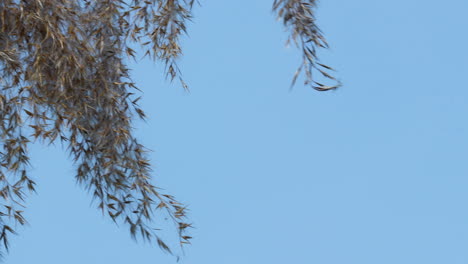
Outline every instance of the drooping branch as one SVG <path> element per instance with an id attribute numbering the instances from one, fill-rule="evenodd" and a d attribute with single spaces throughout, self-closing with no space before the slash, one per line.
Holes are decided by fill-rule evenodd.
<path id="1" fill-rule="evenodd" d="M 163 218 L 171 219 L 179 231 L 178 236 L 181 244 L 190 243 L 185 231 L 191 225 L 185 222 L 186 210 L 184 206 L 152 184 L 151 170 L 145 149 L 133 136 L 131 120 L 134 115 L 144 118 L 144 114 L 130 91 L 137 88 L 130 78 L 125 58 L 133 55 L 128 38 L 136 28 L 130 28 L 123 20 L 126 12 L 136 12 L 139 8 L 126 6 L 124 2 L 111 0 L 77 2 L 69 0 L 33 0 L 23 1 L 8 0 L 0 2 L 0 86 L 0 134 L 4 149 L 0 154 L 0 197 L 6 210 L 0 210 L 0 237 L 5 249 L 8 249 L 8 233 L 15 233 L 14 225 L 26 223 L 21 214 L 22 202 L 26 189 L 34 191 L 34 183 L 27 175 L 28 160 L 26 147 L 29 140 L 24 135 L 24 131 L 32 132 L 31 137 L 51 144 L 59 139 L 66 144 L 77 167 L 76 179 L 97 199 L 99 209 L 116 222 L 123 222 L 129 227 L 132 237 L 154 242 L 166 251 L 172 252 L 156 231 Z M 170 74 L 180 53 L 177 42 L 179 34 L 176 28 L 177 18 L 150 30 L 169 31 L 165 34 L 156 32 L 155 38 L 150 40 L 153 45 L 154 58 L 160 60 L 164 57 Z M 145 2 L 146 8 L 174 13 L 169 8 L 178 8 L 177 1 L 168 1 L 164 9 L 161 1 Z M 152 13 L 148 25 L 155 22 L 159 16 Z M 134 21 L 135 25 L 145 20 L 142 16 Z M 142 41 L 141 37 L 132 41 Z"/>
<path id="2" fill-rule="evenodd" d="M 28 175 L 28 156 L 27 147 L 30 139 L 37 139 L 49 144 L 60 141 L 66 145 L 77 168 L 76 180 L 90 192 L 97 201 L 99 210 L 116 222 L 122 222 L 128 226 L 132 237 L 154 242 L 164 250 L 172 252 L 156 231 L 163 213 L 176 225 L 180 244 L 188 244 L 190 238 L 185 231 L 190 225 L 186 220 L 186 207 L 170 195 L 162 193 L 152 182 L 152 173 L 146 150 L 133 135 L 132 126 L 133 117 L 145 118 L 145 114 L 139 107 L 133 93 L 137 86 L 132 80 L 125 59 L 136 56 L 135 46 L 142 48 L 144 54 L 166 66 L 166 74 L 170 80 L 179 79 L 185 88 L 177 62 L 182 54 L 180 40 L 192 16 L 191 11 L 195 0 L 82 0 L 1 0 L 0 5 L 0 201 L 0 240 L 4 249 L 8 249 L 8 235 L 15 232 L 15 226 L 24 224 L 26 220 L 22 217 L 23 200 L 27 191 L 34 191 L 34 182 Z M 328 86 L 315 82 L 311 73 L 316 70 L 328 79 L 336 81 L 328 72 L 331 68 L 318 62 L 316 48 L 327 48 L 325 40 L 315 23 L 314 12 L 315 0 L 275 0 L 273 7 L 291 33 L 290 39 L 302 49 L 303 61 L 293 80 L 304 70 L 307 82 L 320 91 L 336 89 L 339 85 Z"/>
<path id="3" fill-rule="evenodd" d="M 277 13 L 278 19 L 282 20 L 284 25 L 290 32 L 290 37 L 288 42 L 292 42 L 302 51 L 302 61 L 293 78 L 292 85 L 293 86 L 301 72 L 305 72 L 305 84 L 310 85 L 315 89 L 319 91 L 324 91 L 336 89 L 340 86 L 340 82 L 329 73 L 334 70 L 326 65 L 320 63 L 317 54 L 317 48 L 328 48 L 328 45 L 321 31 L 317 25 L 315 15 L 315 8 L 318 0 L 275 0 L 273 4 L 273 11 Z M 313 74 L 315 70 L 327 79 L 334 81 L 334 85 L 326 85 L 315 81 Z"/>

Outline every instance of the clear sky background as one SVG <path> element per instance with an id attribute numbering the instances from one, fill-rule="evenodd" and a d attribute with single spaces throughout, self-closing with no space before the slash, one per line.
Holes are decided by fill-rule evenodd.
<path id="1" fill-rule="evenodd" d="M 133 67 L 135 79 L 144 91 L 142 106 L 149 116 L 148 123 L 138 122 L 136 133 L 146 146 L 155 151 L 150 155 L 156 172 L 155 183 L 190 206 L 194 240 L 180 263 L 211 264 L 305 263 L 310 264 L 415 264 L 468 264 L 468 84 L 468 34 L 468 0 L 400 0 L 391 1 L 357 0 L 353 1 L 321 0 L 317 14 L 319 23 L 331 46 L 331 50 L 321 52 L 322 61 L 336 68 L 345 86 L 335 92 L 319 93 L 299 83 L 290 93 L 289 84 L 300 59 L 298 50 L 284 47 L 287 34 L 271 12 L 271 0 L 202 1 L 202 7 L 196 7 L 194 21 L 189 27 L 190 36 L 183 41 L 185 55 L 180 64 L 192 92 L 186 93 L 178 84 L 165 81 L 160 67 L 144 61 Z M 30 223 L 13 241 L 4 263 L 90 264 L 175 263 L 175 258 L 163 253 L 156 247 L 133 243 L 126 228 L 119 229 L 90 205 L 91 199 L 74 181 L 74 168 L 61 147 L 47 148 L 38 144 L 31 147 L 33 172 L 38 184 L 38 195 L 30 196 L 26 215 Z"/>

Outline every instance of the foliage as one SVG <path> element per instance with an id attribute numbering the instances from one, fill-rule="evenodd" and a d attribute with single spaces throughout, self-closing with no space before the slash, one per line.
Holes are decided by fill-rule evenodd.
<path id="1" fill-rule="evenodd" d="M 58 140 L 66 144 L 73 160 L 77 167 L 76 180 L 88 190 L 98 202 L 98 208 L 116 222 L 123 222 L 129 227 L 132 237 L 155 242 L 165 251 L 172 251 L 160 238 L 155 227 L 156 211 L 164 211 L 179 229 L 180 245 L 189 243 L 190 238 L 185 231 L 191 226 L 186 220 L 186 208 L 171 196 L 163 193 L 151 183 L 151 170 L 145 149 L 133 135 L 131 121 L 136 116 L 143 119 L 146 115 L 137 105 L 138 98 L 134 98 L 132 90 L 138 89 L 131 79 L 126 63 L 127 57 L 135 57 L 136 53 L 131 47 L 138 45 L 145 55 L 166 65 L 166 73 L 171 80 L 178 78 L 186 89 L 176 62 L 181 54 L 179 39 L 186 30 L 186 24 L 191 18 L 193 0 L 81 0 L 1 0 L 0 8 L 0 135 L 3 148 L 0 153 L 0 198 L 3 204 L 0 210 L 0 240 L 8 251 L 8 235 L 15 232 L 15 227 L 27 223 L 22 214 L 23 204 L 26 192 L 34 190 L 35 183 L 28 175 L 28 145 L 31 139 L 37 139 L 50 144 Z M 315 24 L 313 9 L 316 1 L 276 0 L 273 8 L 292 32 L 291 39 L 301 47 L 304 60 L 299 71 L 304 68 L 308 84 L 312 81 L 311 69 L 318 69 L 326 78 L 335 79 L 323 71 L 330 68 L 317 62 L 315 47 L 326 47 L 326 42 Z M 314 88 L 318 90 L 329 90 L 337 87 L 318 84 Z"/>
<path id="2" fill-rule="evenodd" d="M 290 38 L 288 42 L 292 41 L 302 50 L 302 62 L 295 74 L 293 78 L 292 85 L 294 85 L 300 73 L 304 71 L 306 76 L 305 85 L 310 85 L 315 89 L 319 91 L 324 91 L 336 89 L 341 85 L 329 72 L 334 70 L 330 67 L 318 62 L 316 47 L 323 48 L 328 48 L 328 45 L 320 30 L 315 22 L 314 9 L 318 1 L 316 0 L 275 0 L 273 4 L 273 10 L 277 12 L 278 18 L 282 20 L 284 24 L 291 32 Z M 314 68 L 326 78 L 337 82 L 331 86 L 314 81 L 313 76 Z"/>

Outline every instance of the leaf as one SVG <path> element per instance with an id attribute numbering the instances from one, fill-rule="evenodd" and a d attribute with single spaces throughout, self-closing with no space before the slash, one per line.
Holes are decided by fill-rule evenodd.
<path id="1" fill-rule="evenodd" d="M 156 238 L 158 246 L 165 251 L 171 254 L 172 254 L 172 252 L 168 246 L 158 237 Z"/>

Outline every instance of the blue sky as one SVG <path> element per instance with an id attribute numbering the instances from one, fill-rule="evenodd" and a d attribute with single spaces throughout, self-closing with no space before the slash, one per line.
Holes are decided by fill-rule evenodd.
<path id="1" fill-rule="evenodd" d="M 135 64 L 133 73 L 144 94 L 141 104 L 149 116 L 148 123 L 139 122 L 135 132 L 152 152 L 156 183 L 190 206 L 194 240 L 180 263 L 227 264 L 289 263 L 326 264 L 411 264 L 468 263 L 468 116 L 466 75 L 468 71 L 467 0 L 432 1 L 385 1 L 363 0 L 353 1 L 321 0 L 318 11 L 319 23 L 331 46 L 331 50 L 321 52 L 322 61 L 336 68 L 345 86 L 335 92 L 319 93 L 298 83 L 290 93 L 289 84 L 300 59 L 297 50 L 283 46 L 288 36 L 271 12 L 271 0 L 254 1 L 202 1 L 202 7 L 195 8 L 195 17 L 183 45 L 185 54 L 180 64 L 191 90 L 188 94 L 178 84 L 165 81 L 160 67 L 145 61 Z M 30 196 L 26 216 L 30 224 L 13 241 L 4 263 L 92 264 L 175 263 L 175 259 L 148 245 L 133 243 L 126 228 L 119 229 L 92 206 L 90 196 L 74 183 L 74 168 L 61 147 L 47 148 L 38 144 L 32 147 L 32 172 L 38 182 L 38 195 Z"/>

